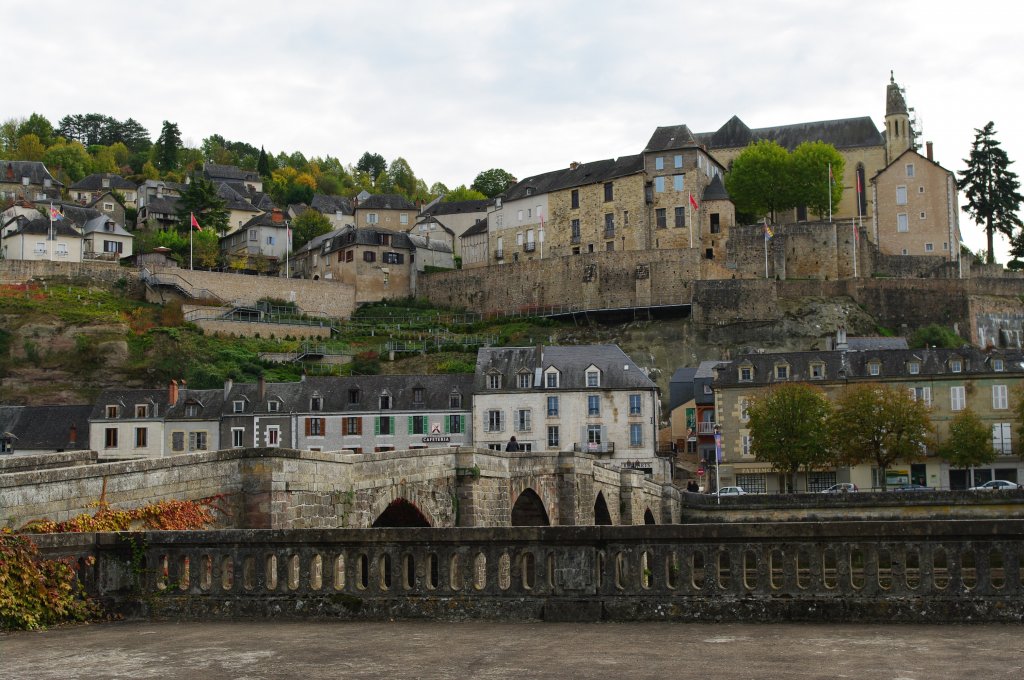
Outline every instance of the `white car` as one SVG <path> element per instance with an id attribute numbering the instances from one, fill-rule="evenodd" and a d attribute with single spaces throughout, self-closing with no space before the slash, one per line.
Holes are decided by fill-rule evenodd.
<path id="1" fill-rule="evenodd" d="M 858 487 L 852 483 L 838 483 L 822 491 L 821 493 L 841 493 L 858 492 Z"/>
<path id="2" fill-rule="evenodd" d="M 1016 483 L 1004 480 L 993 480 L 978 486 L 972 487 L 968 490 L 975 491 L 986 491 L 1009 490 L 1017 490 L 1021 487 Z"/>
<path id="3" fill-rule="evenodd" d="M 746 495 L 746 493 L 741 487 L 735 486 L 726 486 L 728 487 L 723 487 L 714 495 L 723 496 L 731 496 Z"/>

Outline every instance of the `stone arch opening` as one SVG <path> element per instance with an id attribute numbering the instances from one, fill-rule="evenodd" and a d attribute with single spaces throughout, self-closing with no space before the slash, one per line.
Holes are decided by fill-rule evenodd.
<path id="1" fill-rule="evenodd" d="M 533 489 L 527 488 L 518 497 L 512 509 L 511 518 L 511 526 L 550 526 L 549 517 L 539 496 Z"/>
<path id="2" fill-rule="evenodd" d="M 431 527 L 430 522 L 426 517 L 414 504 L 403 498 L 396 498 L 385 509 L 374 521 L 371 526 L 375 528 L 388 527 Z"/>
<path id="3" fill-rule="evenodd" d="M 594 504 L 594 525 L 612 525 L 613 523 L 607 503 L 602 491 L 599 491 Z"/>
<path id="4" fill-rule="evenodd" d="M 655 525 L 656 521 L 653 513 L 650 508 L 646 508 L 644 515 L 644 525 Z"/>

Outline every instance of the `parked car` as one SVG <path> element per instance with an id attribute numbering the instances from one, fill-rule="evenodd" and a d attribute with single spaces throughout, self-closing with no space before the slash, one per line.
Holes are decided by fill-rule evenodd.
<path id="1" fill-rule="evenodd" d="M 1021 487 L 1016 483 L 1005 480 L 993 480 L 978 486 L 972 487 L 968 490 L 975 491 L 986 491 L 1009 490 L 1016 490 Z"/>
<path id="2" fill-rule="evenodd" d="M 906 484 L 899 484 L 888 487 L 889 490 L 894 491 L 932 491 L 932 488 L 923 485 L 912 483 L 908 483 Z"/>
<path id="3" fill-rule="evenodd" d="M 746 495 L 746 492 L 741 487 L 735 486 L 726 486 L 728 487 L 723 487 L 714 495 L 723 496 L 731 496 Z"/>
<path id="4" fill-rule="evenodd" d="M 822 493 L 842 493 L 855 492 L 859 491 L 858 487 L 852 483 L 839 483 L 831 486 L 821 492 Z"/>

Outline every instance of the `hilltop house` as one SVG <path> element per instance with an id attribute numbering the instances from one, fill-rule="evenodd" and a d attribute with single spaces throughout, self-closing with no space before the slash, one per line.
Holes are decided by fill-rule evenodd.
<path id="1" fill-rule="evenodd" d="M 134 236 L 123 228 L 124 227 L 109 216 L 101 214 L 88 220 L 83 227 L 83 259 L 99 259 L 116 261 L 132 256 Z"/>
<path id="2" fill-rule="evenodd" d="M 353 201 L 353 212 L 355 226 L 361 228 L 383 229 L 391 231 L 405 231 L 414 223 L 414 219 L 417 212 L 417 206 L 399 194 L 376 194 L 372 195 L 363 190 Z"/>
<path id="3" fill-rule="evenodd" d="M 133 183 L 114 173 L 99 173 L 92 174 L 73 184 L 68 188 L 71 199 L 85 205 L 89 205 L 95 202 L 100 197 L 113 191 L 119 192 L 123 198 L 126 207 L 135 208 L 138 204 L 138 187 Z"/>
<path id="4" fill-rule="evenodd" d="M 263 178 L 255 171 L 242 169 L 236 166 L 211 163 L 203 163 L 203 176 L 216 185 L 222 183 L 241 185 L 254 192 L 263 192 Z"/>
<path id="5" fill-rule="evenodd" d="M 78 225 L 63 216 L 52 220 L 48 217 L 29 218 L 23 214 L 12 218 L 0 227 L 2 235 L 2 251 L 4 259 L 21 260 L 45 260 L 63 262 L 81 262 L 83 258 L 83 234 Z"/>
<path id="6" fill-rule="evenodd" d="M 232 267 L 280 275 L 290 274 L 291 233 L 283 214 L 278 208 L 268 213 L 261 214 L 252 218 L 239 229 L 220 238 L 220 252 Z"/>
<path id="7" fill-rule="evenodd" d="M 53 177 L 42 162 L 36 161 L 22 161 L 0 160 L 0 201 L 26 201 L 59 200 L 61 190 L 64 185 Z"/>

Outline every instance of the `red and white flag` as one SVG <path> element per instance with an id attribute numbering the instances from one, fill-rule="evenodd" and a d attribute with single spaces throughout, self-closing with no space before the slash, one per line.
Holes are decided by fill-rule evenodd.
<path id="1" fill-rule="evenodd" d="M 196 230 L 201 232 L 203 230 L 195 217 L 193 213 L 190 213 L 191 225 Z"/>
<path id="2" fill-rule="evenodd" d="M 698 204 L 696 200 L 693 196 L 691 192 L 689 195 L 689 201 L 694 210 L 699 210 L 699 208 Z"/>

